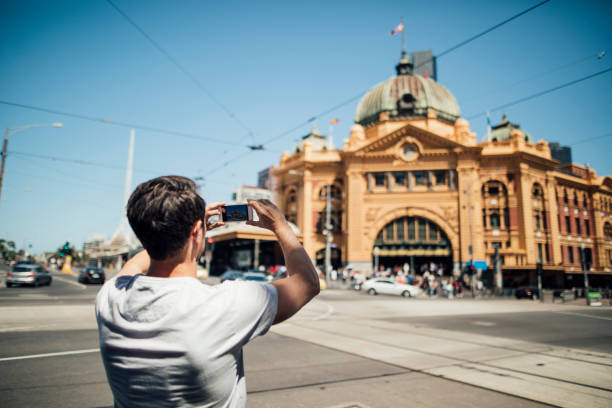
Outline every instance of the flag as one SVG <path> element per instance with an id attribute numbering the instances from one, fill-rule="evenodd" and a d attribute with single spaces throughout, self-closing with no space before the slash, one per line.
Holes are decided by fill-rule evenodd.
<path id="1" fill-rule="evenodd" d="M 331 125 L 335 125 L 339 124 L 339 120 L 335 118 L 333 119 L 331 119 L 330 122 Z"/>
<path id="2" fill-rule="evenodd" d="M 402 22 L 398 24 L 396 28 L 391 31 L 391 35 L 393 36 L 401 32 L 403 32 L 404 28 L 404 26 L 403 22 Z"/>

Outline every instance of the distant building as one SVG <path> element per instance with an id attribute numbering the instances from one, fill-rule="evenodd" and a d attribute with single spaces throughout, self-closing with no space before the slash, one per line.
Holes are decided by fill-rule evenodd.
<path id="1" fill-rule="evenodd" d="M 550 142 L 549 146 L 551 153 L 552 158 L 559 161 L 561 165 L 572 163 L 572 154 L 571 147 L 567 146 L 562 146 L 557 142 Z"/>
<path id="2" fill-rule="evenodd" d="M 103 234 L 94 234 L 93 236 L 84 240 L 83 245 L 83 253 L 89 255 L 96 252 L 100 251 L 107 237 Z"/>
<path id="3" fill-rule="evenodd" d="M 434 80 L 437 80 L 436 65 L 436 61 L 433 55 L 431 50 L 426 50 L 424 51 L 414 52 L 410 53 L 410 57 L 412 61 L 413 65 L 413 73 L 416 75 L 420 75 L 427 78 L 428 77 Z"/>
<path id="4" fill-rule="evenodd" d="M 275 170 L 277 202 L 288 218 L 302 231 L 304 247 L 311 258 L 321 263 L 325 249 L 326 191 L 331 191 L 331 224 L 336 257 L 343 263 L 370 273 L 375 265 L 398 270 L 406 264 L 419 275 L 432 263 L 443 266 L 443 274 L 459 276 L 469 264 L 483 270 L 480 276 L 488 287 L 495 287 L 494 256 L 499 250 L 504 288 L 537 283 L 536 265 L 541 262 L 544 287 L 580 287 L 583 283 L 582 264 L 589 270 L 589 283 L 594 287 L 612 286 L 612 176 L 598 177 L 594 170 L 573 164 L 560 169 L 546 140 L 537 140 L 506 117 L 479 143 L 467 120 L 463 119 L 458 104 L 451 92 L 434 80 L 415 73 L 411 59 L 403 57 L 396 67 L 397 75 L 371 89 L 360 101 L 349 137 L 341 149 L 328 149 L 324 136 L 313 130 L 292 152 L 283 153 Z"/>
<path id="5" fill-rule="evenodd" d="M 232 201 L 238 203 L 245 203 L 249 199 L 255 200 L 262 199 L 267 199 L 273 202 L 273 192 L 267 189 L 255 186 L 243 186 L 245 185 L 239 187 L 232 192 Z"/>

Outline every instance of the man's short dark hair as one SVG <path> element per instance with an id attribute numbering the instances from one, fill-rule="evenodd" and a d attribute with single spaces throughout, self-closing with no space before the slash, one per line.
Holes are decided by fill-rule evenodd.
<path id="1" fill-rule="evenodd" d="M 163 260 L 175 256 L 186 243 L 194 223 L 198 220 L 204 221 L 206 204 L 204 200 L 197 193 L 195 183 L 190 179 L 180 176 L 164 176 L 150 180 L 139 185 L 131 195 L 127 204 L 127 216 L 130 224 L 136 235 L 152 259 Z"/>

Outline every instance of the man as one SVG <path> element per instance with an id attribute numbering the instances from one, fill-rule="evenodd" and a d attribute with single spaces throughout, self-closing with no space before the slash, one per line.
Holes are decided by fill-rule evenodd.
<path id="1" fill-rule="evenodd" d="M 319 292 L 319 281 L 311 261 L 293 233 L 280 210 L 267 200 L 249 201 L 259 216 L 259 221 L 247 221 L 248 224 L 268 229 L 276 234 L 285 258 L 288 276 L 269 284 L 229 281 L 217 286 L 204 285 L 196 279 L 196 263 L 205 247 L 205 231 L 220 226 L 223 222 L 209 223 L 210 217 L 218 215 L 224 203 L 217 203 L 206 208 L 204 200 L 197 194 L 193 181 L 180 176 L 167 176 L 153 179 L 138 186 L 128 201 L 127 212 L 129 222 L 145 250 L 128 261 L 117 276 L 106 283 L 97 295 L 96 308 L 101 354 L 116 407 L 246 407 L 246 389 L 243 366 L 242 347 L 256 336 L 265 334 L 271 325 L 285 320 L 293 315 Z"/>

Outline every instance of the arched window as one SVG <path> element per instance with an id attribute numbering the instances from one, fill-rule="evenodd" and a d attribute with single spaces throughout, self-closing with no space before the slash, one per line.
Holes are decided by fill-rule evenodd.
<path id="1" fill-rule="evenodd" d="M 325 186 L 319 190 L 319 200 L 326 200 L 327 198 L 327 192 L 329 188 L 329 190 L 330 198 L 334 200 L 341 200 L 342 198 L 342 192 L 338 186 L 334 185 L 327 185 Z"/>
<path id="2" fill-rule="evenodd" d="M 293 188 L 288 191 L 286 196 L 285 203 L 285 216 L 288 221 L 297 224 L 297 191 Z"/>

